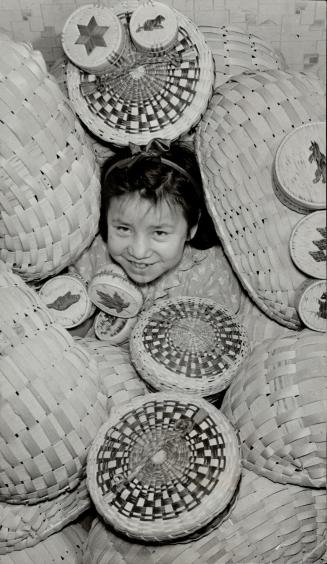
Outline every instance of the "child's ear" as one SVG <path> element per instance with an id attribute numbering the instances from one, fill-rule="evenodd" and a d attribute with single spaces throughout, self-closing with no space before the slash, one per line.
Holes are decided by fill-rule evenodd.
<path id="1" fill-rule="evenodd" d="M 197 231 L 199 223 L 199 222 L 200 217 L 197 222 L 189 231 L 189 233 L 187 239 L 189 241 L 193 239 Z"/>

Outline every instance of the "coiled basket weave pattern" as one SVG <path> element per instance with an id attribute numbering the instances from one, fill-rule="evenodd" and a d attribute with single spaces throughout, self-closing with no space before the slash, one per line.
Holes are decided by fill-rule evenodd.
<path id="1" fill-rule="evenodd" d="M 233 509 L 226 520 L 222 522 L 218 528 L 198 540 L 183 544 L 154 546 L 134 543 L 115 535 L 113 531 L 97 518 L 93 521 L 84 552 L 83 564 L 162 564 L 302 564 L 316 562 L 323 553 L 326 541 L 326 509 L 324 491 L 275 483 L 250 471 L 243 469 L 239 496 Z"/>
<path id="2" fill-rule="evenodd" d="M 235 432 L 226 418 L 208 402 L 200 398 L 185 399 L 185 395 L 174 393 L 157 393 L 134 399 L 128 404 L 112 409 L 108 420 L 101 428 L 89 452 L 87 466 L 87 480 L 89 492 L 99 514 L 114 528 L 130 537 L 150 542 L 169 542 L 189 535 L 202 528 L 219 515 L 229 503 L 238 485 L 240 474 L 239 446 Z"/>
<path id="3" fill-rule="evenodd" d="M 41 54 L 25 44 L 0 39 L 0 257 L 27 281 L 43 279 L 57 273 L 73 262 L 91 242 L 98 230 L 99 206 L 99 172 L 95 158 L 80 123 L 56 82 L 47 72 Z"/>
<path id="4" fill-rule="evenodd" d="M 261 72 L 241 74 L 224 84 L 212 98 L 206 113 L 196 131 L 195 144 L 202 173 L 207 204 L 225 251 L 238 277 L 252 298 L 267 315 L 284 325 L 294 329 L 302 327 L 294 303 L 296 290 L 305 279 L 305 275 L 297 270 L 290 257 L 288 244 L 293 227 L 302 216 L 283 205 L 275 194 L 273 180 L 273 165 L 276 151 L 282 140 L 293 128 L 309 122 L 323 120 L 325 113 L 325 100 L 322 88 L 317 78 L 301 73 L 288 73 L 277 70 L 269 70 Z"/>
<path id="5" fill-rule="evenodd" d="M 221 408 L 238 431 L 241 443 L 244 466 L 276 482 L 320 488 L 326 487 L 326 438 L 327 416 L 327 380 L 326 376 L 327 360 L 326 336 L 310 330 L 303 330 L 268 339 L 256 347 L 241 367 L 226 393 Z"/>
<path id="6" fill-rule="evenodd" d="M 54 497 L 67 490 L 75 488 L 85 473 L 85 466 L 88 449 L 105 417 L 105 410 L 98 398 L 98 376 L 96 363 L 87 350 L 77 345 L 67 331 L 54 323 L 50 313 L 37 296 L 17 275 L 10 273 L 0 262 L 0 382 L 2 395 L 0 406 L 0 455 L 1 459 L 0 482 L 0 500 L 10 503 L 34 503 Z"/>

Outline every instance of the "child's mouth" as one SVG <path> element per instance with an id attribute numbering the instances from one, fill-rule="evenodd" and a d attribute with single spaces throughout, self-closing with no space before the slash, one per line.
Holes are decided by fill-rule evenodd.
<path id="1" fill-rule="evenodd" d="M 132 267 L 134 269 L 140 271 L 144 270 L 152 265 L 150 264 L 140 262 L 128 261 Z"/>

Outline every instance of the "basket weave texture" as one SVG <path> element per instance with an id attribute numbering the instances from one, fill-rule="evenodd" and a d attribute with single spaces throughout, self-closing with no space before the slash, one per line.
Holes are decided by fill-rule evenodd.
<path id="1" fill-rule="evenodd" d="M 50 313 L 37 296 L 18 276 L 7 271 L 1 265 L 0 276 L 0 336 L 0 380 L 2 395 L 0 407 L 0 452 L 2 461 L 0 475 L 0 500 L 9 503 L 33 503 L 52 498 L 65 491 L 76 487 L 84 474 L 87 451 L 105 417 L 105 411 L 98 398 L 98 376 L 96 362 L 85 349 L 77 345 L 65 329 L 55 324 Z"/>
<path id="2" fill-rule="evenodd" d="M 1 214 L 0 227 L 0 257 L 27 281 L 43 279 L 57 273 L 73 262 L 91 242 L 98 228 L 100 187 L 98 166 L 93 153 L 77 117 L 53 78 L 47 72 L 41 54 L 25 44 L 21 44 L 8 40 L 0 40 L 0 207 Z"/>
<path id="3" fill-rule="evenodd" d="M 90 508 L 91 502 L 86 485 L 86 480 L 84 477 L 73 491 L 69 491 L 59 495 L 55 499 L 43 501 L 38 504 L 30 505 L 23 504 L 19 505 L 0 502 L 0 523 L 1 527 L 0 540 L 0 555 L 7 554 L 34 546 L 76 520 L 79 516 Z M 42 563 L 48 562 L 48 560 L 43 560 Z M 26 564 L 26 560 L 21 563 Z M 0 560 L 2 564 L 2 557 Z"/>
<path id="4" fill-rule="evenodd" d="M 99 514 L 114 528 L 130 537 L 151 542 L 168 542 L 191 534 L 207 524 L 226 508 L 234 494 L 240 477 L 239 447 L 236 435 L 228 420 L 213 406 L 201 398 L 187 400 L 183 394 L 156 393 L 132 400 L 129 405 L 112 410 L 108 420 L 101 428 L 89 452 L 87 467 L 87 480 L 89 492 Z"/>
<path id="5" fill-rule="evenodd" d="M 241 481 L 239 497 L 231 514 L 219 527 L 208 535 L 190 543 L 158 546 L 148 546 L 134 543 L 117 536 L 101 521 L 97 519 L 93 521 L 84 552 L 83 564 L 109 564 L 113 562 L 123 564 L 204 564 L 301 564 L 317 561 L 324 551 L 326 539 L 326 509 L 323 491 L 275 483 L 250 471 L 244 470 Z"/>
<path id="6" fill-rule="evenodd" d="M 241 367 L 226 393 L 221 408 L 238 431 L 241 442 L 244 466 L 273 481 L 317 488 L 323 488 L 326 484 L 326 442 L 327 406 L 327 380 L 326 375 L 327 359 L 326 336 L 309 330 L 298 332 L 290 332 L 282 336 L 268 339 L 254 349 Z"/>
<path id="7" fill-rule="evenodd" d="M 230 383 L 239 366 L 247 354 L 248 346 L 247 335 L 237 317 L 212 300 L 201 298 L 182 297 L 163 300 L 141 314 L 132 332 L 130 339 L 131 360 L 139 374 L 156 391 L 174 391 L 196 396 L 208 397 L 225 389 Z"/>
<path id="8" fill-rule="evenodd" d="M 213 96 L 206 113 L 196 131 L 195 143 L 203 178 L 208 207 L 225 251 L 237 275 L 251 297 L 266 314 L 280 323 L 294 329 L 302 327 L 294 305 L 295 292 L 306 277 L 293 265 L 288 246 L 292 229 L 301 216 L 281 203 L 274 191 L 273 174 L 273 164 L 277 148 L 284 137 L 293 128 L 307 122 L 321 120 L 325 113 L 325 101 L 321 85 L 315 77 L 298 73 L 287 73 L 276 69 L 262 72 L 243 74 L 221 86 L 218 93 Z"/>

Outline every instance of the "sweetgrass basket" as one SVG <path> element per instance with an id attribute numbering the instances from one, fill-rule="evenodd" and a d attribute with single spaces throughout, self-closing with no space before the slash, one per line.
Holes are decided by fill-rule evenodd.
<path id="1" fill-rule="evenodd" d="M 311 279 L 299 287 L 297 296 L 296 297 L 296 306 L 301 320 L 305 326 L 315 331 L 327 333 L 327 280 L 318 280 L 314 281 Z"/>
<path id="2" fill-rule="evenodd" d="M 227 388 L 247 353 L 248 347 L 247 335 L 238 318 L 223 307 L 208 299 L 187 297 L 161 300 L 146 311 L 141 313 L 130 337 L 131 360 L 138 373 L 154 390 L 183 392 L 188 395 L 201 396 L 209 398 Z"/>
<path id="3" fill-rule="evenodd" d="M 178 34 L 176 43 L 165 53 L 145 53 L 134 45 L 129 34 L 129 22 L 133 9 L 119 2 L 113 8 L 114 13 L 119 17 L 126 31 L 126 46 L 121 56 L 113 66 L 113 70 L 101 76 L 87 73 L 70 62 L 67 69 L 67 81 L 69 97 L 80 119 L 98 138 L 119 146 L 126 146 L 131 142 L 138 145 L 145 145 L 154 138 L 173 140 L 188 132 L 201 118 L 211 97 L 214 78 L 214 66 L 211 52 L 199 30 L 192 21 L 175 10 L 178 24 Z"/>
<path id="4" fill-rule="evenodd" d="M 0 451 L 2 461 L 0 475 L 0 500 L 9 503 L 33 503 L 52 498 L 65 491 L 74 489 L 83 477 L 88 449 L 106 415 L 105 410 L 98 398 L 99 387 L 97 365 L 87 350 L 77 344 L 65 329 L 55 324 L 50 313 L 37 296 L 18 276 L 7 271 L 2 264 L 0 272 L 0 380 L 2 395 L 0 415 Z"/>
<path id="5" fill-rule="evenodd" d="M 82 251 L 89 246 L 98 229 L 99 207 L 99 172 L 95 158 L 81 126 L 70 104 L 63 95 L 55 81 L 46 71 L 45 63 L 40 53 L 26 44 L 16 43 L 10 40 L 0 40 L 0 173 L 0 257 L 27 281 L 46 278 L 57 273 L 78 258 Z"/>
<path id="6" fill-rule="evenodd" d="M 326 509 L 323 490 L 315 490 L 275 483 L 250 471 L 243 469 L 239 496 L 230 516 L 207 536 L 189 543 L 154 546 L 141 545 L 118 536 L 98 518 L 94 519 L 85 547 L 83 564 L 109 564 L 109 562 L 124 562 L 124 564 L 156 564 L 161 563 L 178 564 L 195 563 L 208 564 L 301 564 L 316 562 L 323 555 L 326 544 Z"/>
<path id="7" fill-rule="evenodd" d="M 276 482 L 294 484 L 315 488 L 323 488 L 326 484 L 326 435 L 327 413 L 327 382 L 326 373 L 327 359 L 326 336 L 309 330 L 304 330 L 265 340 L 254 349 L 235 377 L 225 395 L 221 408 L 238 431 L 242 447 L 243 465 L 249 469 Z"/>
<path id="8" fill-rule="evenodd" d="M 293 229 L 289 243 L 289 247 L 292 260 L 298 268 L 309 276 L 314 278 L 323 279 L 327 279 L 327 244 L 326 211 L 321 210 L 310 214 L 300 219 Z"/>
<path id="9" fill-rule="evenodd" d="M 204 526 L 225 509 L 233 496 L 240 477 L 239 445 L 236 435 L 228 420 L 211 404 L 200 398 L 186 399 L 184 394 L 170 393 L 157 393 L 134 399 L 128 405 L 120 406 L 111 411 L 108 421 L 101 428 L 89 452 L 87 466 L 87 482 L 91 497 L 99 514 L 114 528 L 130 537 L 151 542 L 167 542 L 188 536 Z"/>
<path id="10" fill-rule="evenodd" d="M 65 492 L 50 500 L 46 500 L 36 504 L 31 505 L 21 504 L 11 504 L 0 501 L 0 523 L 1 527 L 0 546 L 0 555 L 15 553 L 24 554 L 19 551 L 36 545 L 47 538 L 61 530 L 68 525 L 73 522 L 81 515 L 90 509 L 91 502 L 86 485 L 86 480 L 84 477 L 74 490 Z M 47 562 L 47 560 L 42 560 L 42 562 Z M 2 556 L 0 559 L 2 564 Z M 26 562 L 26 559 L 21 561 Z"/>
<path id="11" fill-rule="evenodd" d="M 295 266 L 289 254 L 288 244 L 293 227 L 300 218 L 298 213 L 283 205 L 275 194 L 273 178 L 273 166 L 276 151 L 283 138 L 295 127 L 303 124 L 321 120 L 325 114 L 325 102 L 322 88 L 317 78 L 301 73 L 289 73 L 277 70 L 268 70 L 255 73 L 243 73 L 220 87 L 219 92 L 213 95 L 206 113 L 196 131 L 195 143 L 202 174 L 207 203 L 223 246 L 236 274 L 251 297 L 266 314 L 281 324 L 293 329 L 300 328 L 301 324 L 294 305 L 295 292 L 305 277 Z"/>

